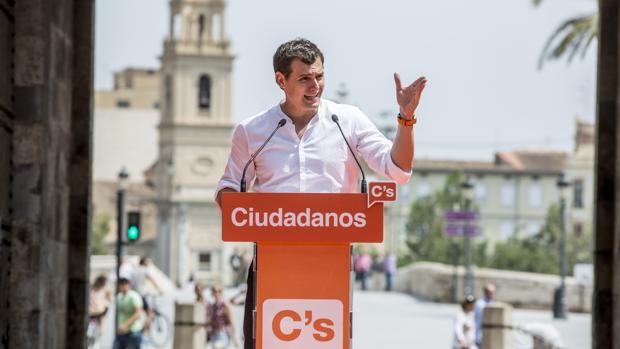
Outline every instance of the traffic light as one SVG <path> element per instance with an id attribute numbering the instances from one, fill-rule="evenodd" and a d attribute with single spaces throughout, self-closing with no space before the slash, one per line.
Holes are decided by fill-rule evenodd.
<path id="1" fill-rule="evenodd" d="M 137 241 L 140 237 L 141 232 L 140 229 L 140 225 L 141 215 L 139 211 L 129 211 L 128 214 L 128 222 L 127 226 L 126 235 L 128 242 L 133 242 Z"/>

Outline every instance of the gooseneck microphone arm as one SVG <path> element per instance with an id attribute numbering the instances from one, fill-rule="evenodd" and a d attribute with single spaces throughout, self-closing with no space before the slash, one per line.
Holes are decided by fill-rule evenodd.
<path id="1" fill-rule="evenodd" d="M 246 173 L 248 166 L 252 163 L 262 150 L 268 143 L 278 130 L 286 124 L 286 119 L 282 118 L 278 123 L 276 127 L 270 135 L 266 140 L 251 157 L 244 167 L 240 183 L 240 192 L 246 192 L 246 184 L 245 179 Z"/>
<path id="2" fill-rule="evenodd" d="M 357 158 L 354 152 L 346 138 L 340 125 L 339 122 L 338 116 L 336 114 L 332 114 L 331 118 L 336 124 L 342 136 L 352 155 L 359 168 L 362 175 L 361 186 L 361 190 L 360 188 L 361 193 L 367 193 L 367 184 L 364 171 Z"/>

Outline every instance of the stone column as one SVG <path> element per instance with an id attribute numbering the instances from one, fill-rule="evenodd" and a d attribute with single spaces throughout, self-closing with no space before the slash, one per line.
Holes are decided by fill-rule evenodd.
<path id="1" fill-rule="evenodd" d="M 90 189 L 90 140 L 92 86 L 93 0 L 77 1 L 22 0 L 9 2 L 14 10 L 14 52 L 0 51 L 0 56 L 12 55 L 14 64 L 11 84 L 14 96 L 14 117 L 11 150 L 11 204 L 13 213 L 10 223 L 8 310 L 8 336 L 3 336 L 0 346 L 13 349 L 30 348 L 40 349 L 81 348 L 85 345 L 84 334 L 87 299 Z M 0 0 L 0 12 L 4 12 L 5 1 Z"/>
<path id="2" fill-rule="evenodd" d="M 10 299 L 9 292 L 9 279 L 11 268 L 11 230 L 12 214 L 11 199 L 12 178 L 11 174 L 12 162 L 12 148 L 14 109 L 14 99 L 12 79 L 13 75 L 14 59 L 12 52 L 14 48 L 14 4 L 6 0 L 0 0 L 0 32 L 4 38 L 0 40 L 0 348 L 6 348 L 8 344 L 9 326 L 10 321 L 9 310 Z"/>
<path id="3" fill-rule="evenodd" d="M 598 62 L 597 103 L 596 168 L 596 199 L 594 249 L 594 264 L 595 270 L 593 291 L 592 324 L 592 349 L 615 349 L 620 347 L 620 306 L 619 302 L 620 284 L 619 232 L 620 208 L 617 194 L 620 189 L 620 162 L 618 156 L 620 126 L 618 122 L 619 90 L 618 82 L 619 66 L 619 5 L 617 0 L 600 0 L 599 5 L 600 21 Z"/>
<path id="4" fill-rule="evenodd" d="M 484 310 L 483 321 L 483 338 L 482 340 L 481 349 L 512 349 L 512 329 L 508 326 L 512 326 L 512 308 L 509 304 L 498 302 L 492 302 L 487 305 Z"/>
<path id="5" fill-rule="evenodd" d="M 92 147 L 94 68 L 94 0 L 80 0 L 73 3 L 73 39 L 72 72 L 71 143 L 69 165 L 69 181 L 68 254 L 67 288 L 66 341 L 66 348 L 84 348 L 86 343 L 90 262 L 91 224 Z"/>
<path id="6" fill-rule="evenodd" d="M 206 322 L 206 308 L 201 304 L 183 304 L 177 303 L 175 307 L 175 315 L 174 338 L 173 349 L 202 349 L 205 347 L 206 339 L 206 331 L 203 324 Z"/>

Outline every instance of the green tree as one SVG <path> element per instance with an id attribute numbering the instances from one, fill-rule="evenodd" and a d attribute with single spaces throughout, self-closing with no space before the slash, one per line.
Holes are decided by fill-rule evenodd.
<path id="1" fill-rule="evenodd" d="M 461 209 L 464 202 L 461 186 L 464 176 L 462 172 L 449 175 L 443 188 L 425 197 L 416 200 L 412 203 L 406 227 L 408 245 L 410 253 L 400 260 L 404 263 L 420 261 L 429 261 L 450 264 L 462 264 L 463 238 L 447 237 L 444 233 L 444 212 L 449 209 L 454 210 Z M 548 208 L 544 224 L 538 233 L 528 238 L 514 237 L 496 244 L 490 254 L 486 241 L 472 241 L 472 262 L 479 267 L 552 274 L 559 274 L 559 248 L 561 228 L 561 217 L 559 205 L 555 204 Z M 591 262 L 591 231 L 586 229 L 586 233 L 577 236 L 567 233 L 568 274 L 572 272 L 574 263 Z"/>
<path id="2" fill-rule="evenodd" d="M 569 63 L 580 52 L 583 59 L 591 43 L 598 38 L 599 32 L 599 15 L 598 10 L 596 12 L 571 18 L 563 22 L 549 37 L 541 53 L 539 60 L 539 67 L 543 67 L 544 61 L 558 60 L 566 55 Z M 539 6 L 544 0 L 531 0 L 535 6 Z"/>
<path id="3" fill-rule="evenodd" d="M 105 241 L 105 237 L 106 238 L 110 230 L 110 222 L 111 218 L 109 214 L 105 213 L 100 214 L 96 215 L 93 221 L 92 233 L 91 250 L 91 254 L 96 255 L 109 254 L 109 248 Z"/>
<path id="4" fill-rule="evenodd" d="M 553 204 L 548 208 L 545 223 L 537 234 L 528 239 L 513 238 L 497 244 L 493 253 L 489 260 L 488 266 L 495 268 L 541 273 L 559 274 L 560 243 L 561 233 L 561 212 L 558 204 Z M 591 232 L 584 233 L 578 236 L 571 234 L 567 226 L 567 274 L 571 274 L 575 263 L 584 263 L 591 262 Z"/>
<path id="5" fill-rule="evenodd" d="M 461 184 L 465 178 L 463 172 L 456 172 L 449 175 L 442 189 L 422 198 L 416 200 L 412 203 L 406 225 L 407 237 L 407 243 L 411 254 L 406 259 L 412 261 L 430 261 L 444 263 L 454 263 L 459 261 L 462 248 L 462 239 L 455 237 L 447 237 L 444 233 L 444 215 L 446 210 L 462 209 L 464 201 Z M 472 257 L 474 261 L 483 260 L 485 247 L 474 246 Z"/>

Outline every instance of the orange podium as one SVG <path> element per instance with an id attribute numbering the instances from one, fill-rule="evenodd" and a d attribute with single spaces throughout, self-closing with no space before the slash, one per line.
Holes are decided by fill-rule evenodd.
<path id="1" fill-rule="evenodd" d="M 256 272 L 254 326 L 257 349 L 349 349 L 352 335 L 351 273 L 352 269 L 350 242 L 383 242 L 383 203 L 379 202 L 369 205 L 368 194 L 260 193 L 224 193 L 222 199 L 222 237 L 224 241 L 247 241 L 256 243 L 255 268 Z"/>

